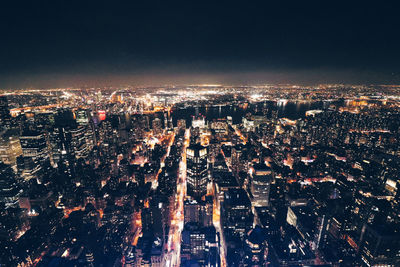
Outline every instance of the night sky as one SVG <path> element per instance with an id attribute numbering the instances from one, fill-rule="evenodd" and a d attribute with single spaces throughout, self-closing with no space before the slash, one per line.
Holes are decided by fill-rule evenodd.
<path id="1" fill-rule="evenodd" d="M 165 83 L 220 83 L 245 84 L 269 82 L 274 83 L 304 83 L 308 84 L 330 82 L 369 83 L 400 83 L 400 27 L 399 10 L 392 1 L 358 2 L 340 4 L 336 1 L 288 1 L 201 1 L 189 0 L 180 2 L 143 0 L 139 1 L 31 1 L 16 1 L 6 4 L 2 3 L 0 9 L 0 88 L 116 85 L 139 84 L 153 85 Z"/>

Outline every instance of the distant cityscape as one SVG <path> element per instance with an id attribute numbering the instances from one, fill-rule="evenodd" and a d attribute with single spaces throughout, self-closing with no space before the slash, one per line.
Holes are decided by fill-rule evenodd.
<path id="1" fill-rule="evenodd" d="M 329 84 L 314 86 L 290 85 L 229 86 L 212 84 L 156 87 L 127 87 L 0 90 L 0 266 L 172 266 L 205 266 L 400 266 L 400 85 L 357 85 Z"/>

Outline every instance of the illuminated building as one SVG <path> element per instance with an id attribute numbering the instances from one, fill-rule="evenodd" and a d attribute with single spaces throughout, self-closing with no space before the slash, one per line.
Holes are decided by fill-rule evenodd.
<path id="1" fill-rule="evenodd" d="M 50 143 L 52 152 L 53 159 L 55 163 L 59 160 L 62 155 L 65 158 L 66 155 L 73 158 L 74 157 L 77 159 L 82 158 L 86 158 L 93 143 L 93 139 L 92 132 L 87 130 L 89 126 L 85 126 L 79 125 L 76 127 L 69 128 L 71 127 L 56 128 L 50 133 L 49 138 Z"/>
<path id="2" fill-rule="evenodd" d="M 106 118 L 106 112 L 101 110 L 97 112 L 98 118 L 100 121 L 104 121 Z"/>
<path id="3" fill-rule="evenodd" d="M 212 199 L 208 199 L 208 201 L 204 202 L 203 201 L 199 202 L 195 200 L 189 200 L 185 201 L 184 206 L 184 220 L 185 224 L 188 223 L 196 223 L 202 226 L 211 226 L 212 224 L 213 206 Z"/>
<path id="4" fill-rule="evenodd" d="M 264 266 L 268 253 L 268 245 L 266 241 L 266 235 L 261 227 L 257 225 L 256 227 L 248 232 L 246 236 L 245 243 L 245 262 L 246 266 Z"/>
<path id="5" fill-rule="evenodd" d="M 251 188 L 251 192 L 253 196 L 252 202 L 255 207 L 264 207 L 269 206 L 269 199 L 270 187 L 272 179 L 272 171 L 269 167 L 264 164 L 258 164 L 254 166 L 254 172 L 252 173 Z"/>
<path id="6" fill-rule="evenodd" d="M 4 203 L 6 209 L 10 207 L 16 207 L 18 204 L 19 196 L 21 195 L 22 191 L 19 186 L 17 182 L 16 178 L 12 169 L 10 166 L 0 162 L 0 202 Z"/>
<path id="7" fill-rule="evenodd" d="M 57 164 L 59 161 L 61 157 L 61 151 L 62 147 L 61 146 L 61 142 L 60 129 L 56 127 L 50 131 L 49 132 L 49 136 L 50 154 L 51 160 L 53 165 Z"/>
<path id="8" fill-rule="evenodd" d="M 271 188 L 269 198 L 269 206 L 273 207 L 276 211 L 276 219 L 279 223 L 283 223 L 286 219 L 287 210 L 286 203 L 286 197 L 285 199 L 286 191 L 286 179 L 278 179 L 280 178 L 276 179 L 275 180 L 273 184 L 271 184 Z"/>
<path id="9" fill-rule="evenodd" d="M 27 133 L 21 136 L 20 139 L 21 146 L 24 158 L 25 157 L 31 157 L 36 160 L 37 159 L 42 159 L 47 157 L 47 148 L 45 135 L 42 133 L 36 133 L 30 132 L 32 133 Z"/>
<path id="10" fill-rule="evenodd" d="M 212 122 L 211 121 L 210 128 L 213 129 L 218 135 L 218 133 L 223 134 L 227 133 L 228 127 L 228 126 L 225 120 L 217 120 Z"/>
<path id="11" fill-rule="evenodd" d="M 243 126 L 247 131 L 251 131 L 254 130 L 255 126 L 254 125 L 254 120 L 252 120 L 248 118 L 243 118 L 242 120 Z"/>
<path id="12" fill-rule="evenodd" d="M 171 114 L 168 112 L 168 128 L 171 129 L 173 128 L 173 122 Z"/>
<path id="13" fill-rule="evenodd" d="M 310 116 L 314 117 L 318 114 L 324 112 L 321 110 L 309 110 L 308 111 L 307 110 L 305 114 L 306 116 Z"/>
<path id="14" fill-rule="evenodd" d="M 186 128 L 186 120 L 182 119 L 179 119 L 177 122 L 177 126 L 178 130 L 185 130 Z"/>
<path id="15" fill-rule="evenodd" d="M 21 155 L 22 155 L 22 151 L 20 142 L 18 137 L 13 135 L 9 135 L 6 133 L 1 136 L 0 137 L 0 159 L 3 163 L 13 165 L 11 166 L 16 166 L 16 158 Z"/>
<path id="16" fill-rule="evenodd" d="M 231 125 L 233 124 L 233 120 L 232 116 L 227 116 L 227 122 L 230 126 Z"/>
<path id="17" fill-rule="evenodd" d="M 205 121 L 205 117 L 203 116 L 197 116 L 193 117 L 192 123 L 192 127 L 195 128 L 204 128 L 206 125 Z"/>
<path id="18" fill-rule="evenodd" d="M 36 132 L 25 132 L 20 138 L 20 142 L 23 154 L 23 161 L 24 163 L 22 172 L 25 179 L 29 179 L 34 177 L 34 176 L 38 178 L 42 173 L 46 165 L 50 164 L 46 138 L 45 134 Z"/>
<path id="19" fill-rule="evenodd" d="M 321 247 L 326 247 L 327 243 L 327 238 L 329 234 L 328 229 L 332 231 L 338 231 L 333 229 L 335 226 L 332 222 L 336 221 L 336 219 L 331 219 L 327 208 L 317 209 L 319 208 L 308 206 L 299 206 L 295 207 L 288 207 L 287 216 L 287 223 L 295 228 L 303 239 L 306 240 L 309 245 L 311 250 L 315 250 Z M 336 236 L 333 238 L 337 240 L 343 237 Z"/>
<path id="20" fill-rule="evenodd" d="M 7 97 L 5 96 L 0 96 L 0 127 L 10 128 L 10 123 L 11 117 L 9 108 L 8 103 Z"/>
<path id="21" fill-rule="evenodd" d="M 375 223 L 377 224 L 370 225 L 366 224 L 363 226 L 360 247 L 361 258 L 364 263 L 368 266 L 400 266 L 400 233 L 398 225 L 392 225 L 384 223 L 385 224 Z"/>
<path id="22" fill-rule="evenodd" d="M 186 241 L 187 238 L 188 240 L 187 244 L 188 243 L 191 256 L 192 259 L 203 259 L 204 257 L 205 243 L 205 233 L 201 231 L 197 230 L 192 230 L 187 232 L 183 232 L 184 245 L 185 245 Z"/>
<path id="23" fill-rule="evenodd" d="M 84 266 L 90 267 L 94 267 L 94 256 L 92 251 L 88 250 L 87 250 L 85 254 L 86 265 Z"/>
<path id="24" fill-rule="evenodd" d="M 164 112 L 164 128 L 167 129 L 169 128 L 168 121 L 168 113 Z"/>
<path id="25" fill-rule="evenodd" d="M 89 122 L 89 120 L 88 111 L 83 109 L 80 109 L 75 112 L 76 118 L 76 122 L 79 124 L 83 125 L 87 125 Z"/>
<path id="26" fill-rule="evenodd" d="M 135 248 L 133 246 L 129 246 L 127 250 L 125 252 L 125 266 L 128 267 L 135 267 L 136 265 Z"/>
<path id="27" fill-rule="evenodd" d="M 248 172 L 248 164 L 247 153 L 247 149 L 244 145 L 240 144 L 236 144 L 238 145 L 233 146 L 231 150 L 231 162 L 233 172 L 234 172 L 237 176 L 239 172 Z M 227 154 L 224 156 L 228 158 Z M 241 183 L 243 182 L 242 180 Z"/>
<path id="28" fill-rule="evenodd" d="M 188 195 L 198 199 L 202 197 L 207 193 L 208 173 L 207 152 L 207 148 L 200 145 L 201 144 L 196 144 L 188 147 L 186 151 L 187 153 L 187 189 Z"/>
<path id="29" fill-rule="evenodd" d="M 155 118 L 152 122 L 152 126 L 153 132 L 155 135 L 160 134 L 161 134 L 162 130 L 162 124 L 160 119 L 159 118 Z"/>
<path id="30" fill-rule="evenodd" d="M 242 189 L 235 189 L 231 188 L 225 192 L 222 213 L 221 215 L 223 228 L 228 240 L 231 237 L 238 237 L 243 238 L 248 231 L 253 227 L 253 215 L 251 211 L 251 203 L 246 192 Z"/>
<path id="31" fill-rule="evenodd" d="M 67 133 L 69 134 L 70 141 L 70 145 L 72 150 L 74 154 L 77 159 L 82 158 L 86 158 L 88 153 L 88 148 L 87 139 L 85 135 L 87 128 L 83 126 L 78 126 L 78 127 L 70 129 Z"/>
<path id="32" fill-rule="evenodd" d="M 215 158 L 213 165 L 213 173 L 220 172 L 229 172 L 229 169 L 225 161 L 225 160 L 224 156 L 220 153 Z"/>
<path id="33" fill-rule="evenodd" d="M 189 265 L 195 262 L 201 266 L 219 266 L 220 259 L 219 258 L 220 251 L 219 250 L 219 240 L 214 227 L 200 227 L 195 224 L 186 224 L 185 228 L 182 232 L 182 238 L 181 251 L 182 249 L 181 259 L 182 265 L 185 266 Z"/>

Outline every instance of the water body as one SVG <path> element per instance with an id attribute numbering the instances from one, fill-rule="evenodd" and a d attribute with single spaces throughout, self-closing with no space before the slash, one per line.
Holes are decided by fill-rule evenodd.
<path id="1" fill-rule="evenodd" d="M 327 109 L 330 107 L 339 107 L 347 105 L 344 101 L 309 101 L 305 102 L 283 101 L 278 102 L 270 101 L 247 105 L 247 107 L 240 107 L 235 105 L 213 106 L 190 107 L 173 109 L 171 113 L 174 125 L 176 125 L 178 119 L 186 119 L 186 125 L 191 125 L 192 119 L 197 113 L 206 117 L 206 121 L 212 121 L 216 119 L 225 118 L 228 116 L 232 116 L 233 123 L 239 123 L 242 121 L 242 117 L 248 113 L 260 115 L 266 114 L 268 118 L 276 111 L 279 118 L 288 118 L 293 120 L 301 118 L 304 118 L 306 111 L 317 109 Z"/>

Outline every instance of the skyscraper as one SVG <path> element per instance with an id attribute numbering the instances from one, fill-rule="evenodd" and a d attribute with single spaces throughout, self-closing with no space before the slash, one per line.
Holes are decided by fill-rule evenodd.
<path id="1" fill-rule="evenodd" d="M 1 162 L 0 163 L 0 202 L 4 203 L 5 207 L 6 208 L 18 206 L 17 205 L 19 198 L 19 197 L 22 192 L 18 184 L 13 171 L 11 167 Z"/>
<path id="2" fill-rule="evenodd" d="M 160 119 L 159 118 L 155 118 L 152 122 L 152 126 L 153 132 L 155 135 L 160 134 L 162 131 L 162 124 Z"/>
<path id="3" fill-rule="evenodd" d="M 399 226 L 393 224 L 391 225 L 387 223 L 376 223 L 371 225 L 365 224 L 363 226 L 360 244 L 360 252 L 362 261 L 368 266 L 399 266 L 400 262 L 400 241 Z"/>
<path id="4" fill-rule="evenodd" d="M 34 177 L 38 178 L 41 174 L 44 167 L 50 164 L 48 151 L 46 137 L 44 133 L 26 131 L 20 138 L 20 140 L 23 156 L 24 166 L 23 175 L 25 179 L 29 179 Z"/>
<path id="5" fill-rule="evenodd" d="M 200 128 L 204 128 L 206 126 L 205 117 L 203 116 L 196 116 L 194 117 L 193 118 L 192 123 L 192 127 L 195 128 L 199 127 Z"/>
<path id="6" fill-rule="evenodd" d="M 87 128 L 83 126 L 79 126 L 75 128 L 73 128 L 68 130 L 69 138 L 70 138 L 69 142 L 71 151 L 73 151 L 73 153 L 77 159 L 82 158 L 86 158 L 88 153 L 88 149 L 86 135 L 85 137 L 86 130 Z"/>
<path id="7" fill-rule="evenodd" d="M 207 152 L 207 148 L 202 146 L 199 144 L 188 146 L 187 151 L 187 191 L 189 195 L 195 198 L 199 199 L 204 196 L 207 192 L 208 173 Z"/>
<path id="8" fill-rule="evenodd" d="M 232 188 L 227 190 L 224 195 L 224 199 L 221 216 L 222 220 L 222 224 L 226 238 L 227 239 L 234 237 L 238 237 L 243 238 L 248 231 L 252 228 L 254 216 L 251 210 L 251 203 L 245 190 L 243 189 L 234 189 Z"/>
<path id="9" fill-rule="evenodd" d="M 266 241 L 264 230 L 258 225 L 256 227 L 248 232 L 246 236 L 245 243 L 245 262 L 246 266 L 265 266 L 265 261 L 267 257 L 268 251 L 268 245 Z"/>
<path id="10" fill-rule="evenodd" d="M 182 232 L 181 255 L 182 266 L 219 266 L 219 253 L 220 255 L 219 246 L 219 242 L 217 234 L 215 229 L 213 226 L 209 227 L 200 227 L 195 224 L 187 224 Z"/>
<path id="11" fill-rule="evenodd" d="M 177 122 L 177 126 L 178 130 L 185 130 L 186 128 L 186 120 L 184 119 L 179 119 Z"/>
<path id="12" fill-rule="evenodd" d="M 75 112 L 76 120 L 76 122 L 81 125 L 87 125 L 89 122 L 89 114 L 88 110 L 82 109 L 80 109 Z"/>
<path id="13" fill-rule="evenodd" d="M 0 135 L 0 159 L 3 163 L 13 165 L 11 166 L 16 166 L 16 158 L 22 154 L 22 151 L 19 139 L 15 134 L 10 131 L 7 131 Z"/>
<path id="14" fill-rule="evenodd" d="M 252 175 L 251 188 L 251 192 L 253 196 L 253 202 L 254 206 L 259 207 L 265 207 L 269 205 L 269 198 L 270 186 L 272 178 L 272 172 L 270 168 L 264 164 L 258 164 L 254 166 L 254 171 Z"/>
<path id="15" fill-rule="evenodd" d="M 195 223 L 203 227 L 210 226 L 212 225 L 213 206 L 212 199 L 207 198 L 207 199 L 204 203 L 203 201 L 199 202 L 195 200 L 186 200 L 184 204 L 184 220 L 185 224 L 188 223 Z"/>
<path id="16" fill-rule="evenodd" d="M 47 157 L 47 147 L 45 135 L 43 133 L 27 132 L 20 136 L 20 140 L 23 154 L 24 157 L 31 157 L 35 160 L 42 159 Z"/>
<path id="17" fill-rule="evenodd" d="M 0 128 L 4 128 L 3 127 L 7 128 L 10 126 L 10 122 L 11 118 L 10 112 L 8 104 L 8 101 L 6 96 L 0 96 Z"/>

